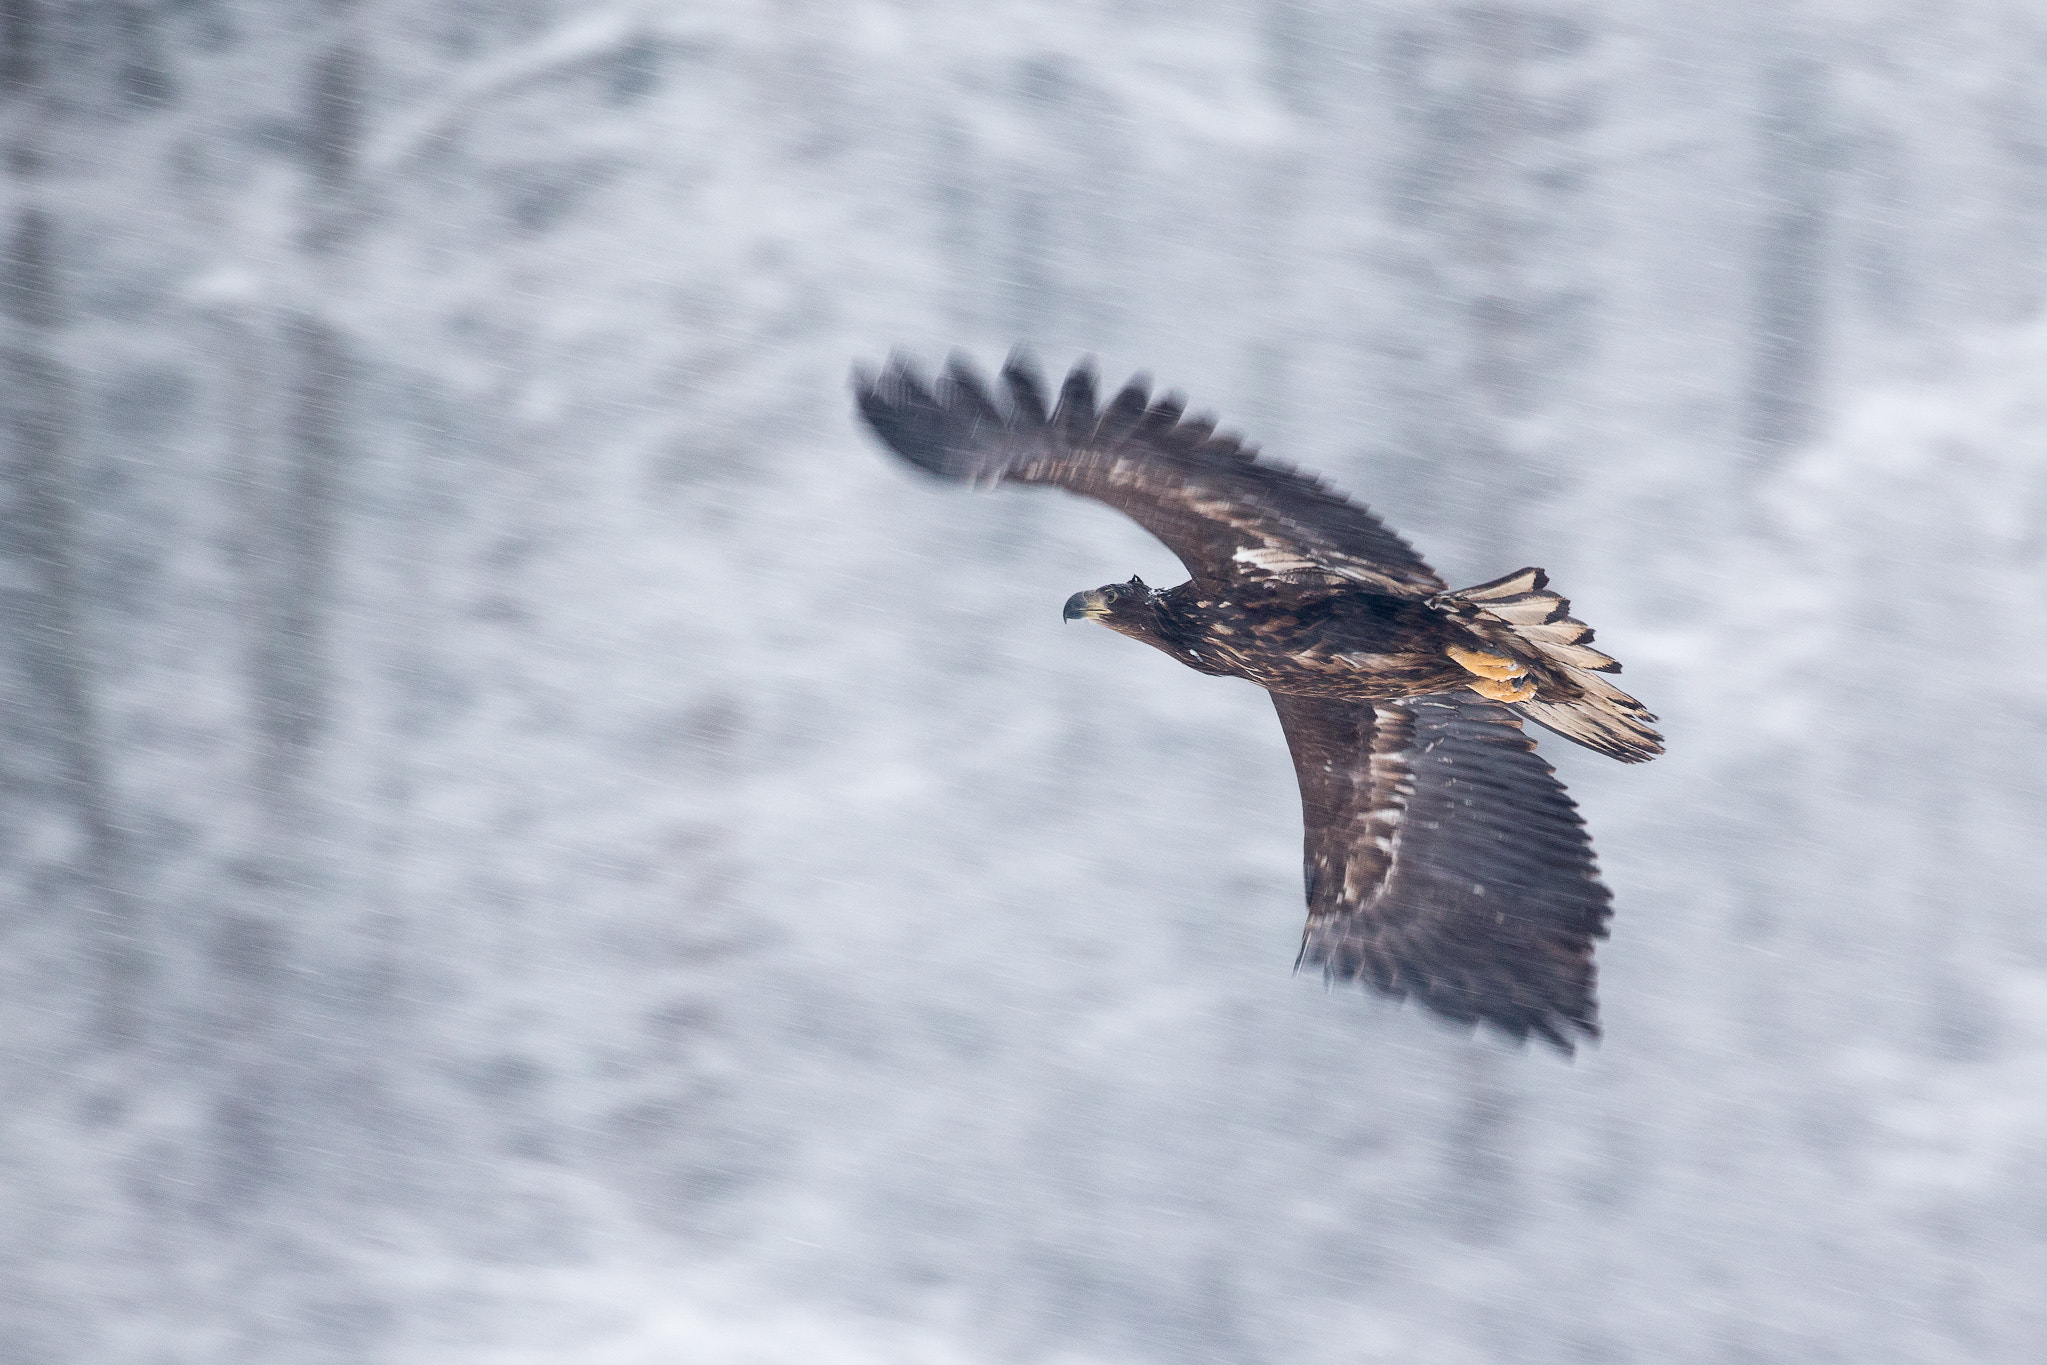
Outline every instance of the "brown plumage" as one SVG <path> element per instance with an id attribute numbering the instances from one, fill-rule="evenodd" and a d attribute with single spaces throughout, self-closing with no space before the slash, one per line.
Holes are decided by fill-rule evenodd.
<path id="1" fill-rule="evenodd" d="M 1575 807 L 1520 727 L 1524 717 L 1621 761 L 1641 761 L 1663 751 L 1646 710 L 1605 679 L 1620 666 L 1590 646 L 1592 635 L 1534 568 L 1456 592 L 1370 511 L 1290 467 L 1261 459 L 1206 418 L 1187 419 L 1176 395 L 1154 400 L 1138 378 L 1101 406 L 1090 369 L 1075 368 L 1051 403 L 1030 364 L 1012 356 L 998 396 L 958 357 L 933 381 L 899 357 L 878 375 L 855 372 L 858 410 L 885 445 L 913 465 L 950 482 L 1051 484 L 1120 508 L 1166 544 L 1191 573 L 1190 582 L 1159 592 L 1134 579 L 1072 596 L 1066 617 L 1095 619 L 1204 673 L 1245 678 L 1272 692 L 1303 794 L 1308 919 L 1300 960 L 1467 1023 L 1485 1021 L 1519 1039 L 1535 1034 L 1569 1053 L 1576 1035 L 1597 1036 L 1592 943 L 1605 935 L 1611 905 Z"/>

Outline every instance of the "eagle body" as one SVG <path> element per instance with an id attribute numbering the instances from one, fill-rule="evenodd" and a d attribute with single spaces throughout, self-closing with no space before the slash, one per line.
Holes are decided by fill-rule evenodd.
<path id="1" fill-rule="evenodd" d="M 1072 595 L 1065 617 L 1094 620 L 1206 674 L 1246 679 L 1271 693 L 1301 789 L 1308 917 L 1298 961 L 1468 1025 L 1483 1022 L 1517 1039 L 1540 1037 L 1565 1052 L 1598 1032 L 1593 944 L 1606 935 L 1612 906 L 1575 807 L 1522 728 L 1528 719 L 1597 752 L 1631 763 L 1663 752 L 1650 713 L 1608 679 L 1619 670 L 1536 567 L 1454 591 L 1370 510 L 1291 467 L 1265 459 L 1170 394 L 1155 399 L 1140 377 L 1101 403 L 1091 368 L 1075 368 L 1053 397 L 1028 361 L 1013 355 L 993 389 L 961 358 L 930 379 L 900 356 L 879 373 L 854 372 L 858 413 L 889 450 L 928 475 L 973 487 L 1042 484 L 1116 506 L 1165 543 L 1189 570 L 1189 582 L 1160 591 L 1133 579 Z"/>
<path id="2" fill-rule="evenodd" d="M 1203 674 L 1243 678 L 1273 693 L 1361 702 L 1389 700 L 1450 690 L 1463 685 L 1471 677 L 1444 652 L 1448 643 L 1479 651 L 1486 642 L 1451 618 L 1416 601 L 1366 590 L 1298 591 L 1252 596 L 1245 602 L 1205 592 L 1191 582 L 1126 603 L 1099 618 L 1113 630 L 1153 646 Z"/>

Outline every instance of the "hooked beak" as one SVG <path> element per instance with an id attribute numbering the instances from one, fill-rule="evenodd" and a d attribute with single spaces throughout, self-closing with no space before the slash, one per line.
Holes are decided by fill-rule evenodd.
<path id="1" fill-rule="evenodd" d="M 1068 599 L 1063 610 L 1063 619 L 1070 621 L 1080 619 L 1098 619 L 1107 614 L 1108 605 L 1099 591 L 1086 591 L 1076 593 Z"/>

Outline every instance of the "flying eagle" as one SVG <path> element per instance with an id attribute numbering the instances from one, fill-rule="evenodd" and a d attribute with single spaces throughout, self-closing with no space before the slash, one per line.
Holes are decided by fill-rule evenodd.
<path id="1" fill-rule="evenodd" d="M 1606 936 L 1611 904 L 1575 806 L 1522 729 L 1524 718 L 1624 763 L 1663 752 L 1649 712 L 1606 679 L 1619 670 L 1535 567 L 1455 592 L 1376 515 L 1309 475 L 1263 458 L 1205 417 L 1188 418 L 1177 394 L 1153 399 L 1142 376 L 1100 405 L 1092 369 L 1076 367 L 1051 402 L 1034 367 L 1013 354 L 995 393 L 961 357 L 930 380 L 899 355 L 880 373 L 854 371 L 859 414 L 890 449 L 915 467 L 952 483 L 1054 485 L 1121 509 L 1175 552 L 1192 579 L 1161 591 L 1133 579 L 1072 595 L 1064 617 L 1095 620 L 1207 674 L 1248 679 L 1271 693 L 1296 767 L 1304 811 L 1307 920 L 1299 961 L 1469 1025 L 1483 1020 L 1519 1040 L 1535 1034 L 1569 1054 L 1578 1035 L 1598 1036 L 1593 941 Z"/>

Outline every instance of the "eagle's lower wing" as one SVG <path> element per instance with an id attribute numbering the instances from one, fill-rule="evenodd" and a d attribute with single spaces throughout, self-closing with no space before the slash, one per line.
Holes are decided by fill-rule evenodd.
<path id="1" fill-rule="evenodd" d="M 1104 406 L 1097 404 L 1094 373 L 1083 365 L 1070 373 L 1050 406 L 1037 373 L 1018 355 L 1005 364 L 999 398 L 959 356 L 929 383 L 899 355 L 878 375 L 857 371 L 854 383 L 860 411 L 877 435 L 903 459 L 942 478 L 982 485 L 1006 482 L 1055 485 L 1102 501 L 1124 512 L 1170 547 L 1197 581 L 1221 585 L 1356 583 L 1396 594 L 1424 596 L 1446 586 L 1412 548 L 1366 508 L 1286 465 L 1261 461 L 1234 436 L 1216 433 L 1212 418 L 1187 419 L 1176 395 L 1151 400 L 1145 381 L 1136 378 Z"/>
<path id="2" fill-rule="evenodd" d="M 1301 958 L 1337 980 L 1358 979 L 1396 998 L 1412 996 L 1437 1013 L 1461 1022 L 1485 1021 L 1520 1039 L 1534 1033 L 1569 1053 L 1576 1033 L 1597 1037 L 1593 942 L 1604 937 L 1611 904 L 1574 805 L 1511 713 L 1501 706 L 1448 694 L 1374 705 L 1273 694 L 1303 792 L 1308 917 Z"/>

